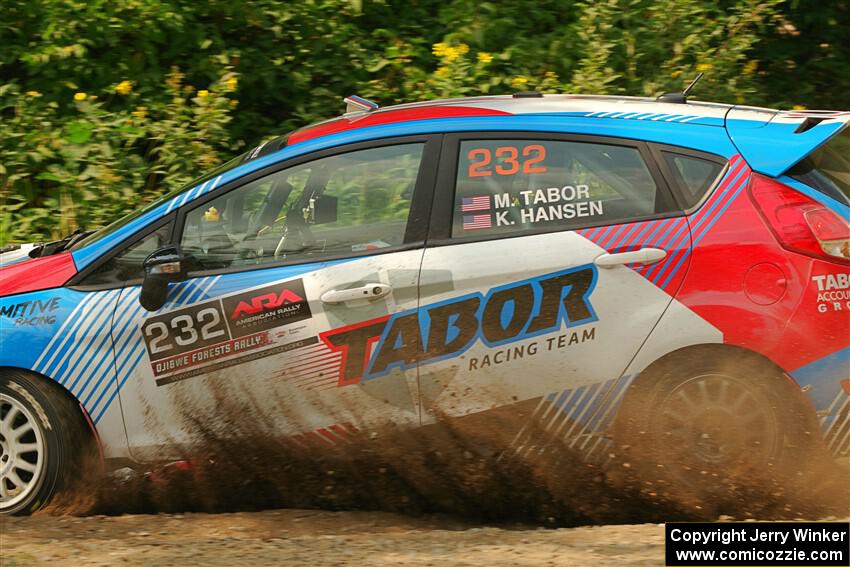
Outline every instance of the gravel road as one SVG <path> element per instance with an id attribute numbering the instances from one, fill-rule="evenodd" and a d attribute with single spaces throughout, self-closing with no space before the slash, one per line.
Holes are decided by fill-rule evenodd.
<path id="1" fill-rule="evenodd" d="M 447 565 L 470 566 L 517 565 L 663 565 L 663 525 L 653 524 L 546 529 L 523 526 L 481 527 L 438 516 L 415 518 L 379 512 L 331 512 L 304 510 L 278 510 L 252 513 L 100 516 L 80 517 L 39 515 L 31 518 L 0 518 L 0 564 L 4 567 L 31 565 L 203 565 L 207 567 L 238 565 L 357 565 Z"/>
<path id="2" fill-rule="evenodd" d="M 651 523 L 672 520 L 715 520 L 721 512 L 743 519 L 845 517 L 850 511 L 847 471 L 829 463 L 786 470 L 727 470 L 723 478 L 704 470 L 703 496 L 679 495 L 662 472 L 636 475 L 631 461 L 619 459 L 605 468 L 579 464 L 570 453 L 551 445 L 522 460 L 501 458 L 501 453 L 481 450 L 494 445 L 483 433 L 503 430 L 484 423 L 472 443 L 452 429 L 425 437 L 419 432 L 371 437 L 341 448 L 291 446 L 260 437 L 218 438 L 183 466 L 168 466 L 141 474 L 92 474 L 66 501 L 32 517 L 0 517 L 0 567 L 26 565 L 202 565 L 206 567 L 240 565 L 375 566 L 390 565 L 568 565 L 663 565 L 663 524 Z"/>

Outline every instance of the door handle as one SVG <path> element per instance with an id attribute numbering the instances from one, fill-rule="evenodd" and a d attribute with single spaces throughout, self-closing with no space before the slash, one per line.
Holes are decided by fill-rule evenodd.
<path id="1" fill-rule="evenodd" d="M 373 283 L 356 288 L 341 290 L 331 290 L 324 293 L 321 297 L 322 302 L 330 304 L 336 304 L 353 301 L 364 300 L 374 300 L 388 295 L 393 290 L 390 285 L 378 283 Z"/>
<path id="2" fill-rule="evenodd" d="M 640 263 L 645 265 L 657 262 L 665 258 L 668 254 L 665 250 L 654 248 L 642 248 L 642 249 L 634 251 L 611 254 L 605 253 L 597 257 L 593 262 L 598 266 L 604 268 L 610 268 L 621 265 L 636 263 Z"/>

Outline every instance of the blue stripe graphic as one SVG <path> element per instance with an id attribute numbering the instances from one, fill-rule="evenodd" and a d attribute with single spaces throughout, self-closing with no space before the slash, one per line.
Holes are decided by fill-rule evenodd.
<path id="1" fill-rule="evenodd" d="M 708 214 L 700 220 L 692 230 L 694 235 L 692 247 L 688 249 L 665 280 L 661 287 L 663 288 L 679 270 L 682 264 L 689 256 L 693 247 L 696 247 L 701 240 L 722 215 L 735 200 L 746 185 L 746 179 L 740 179 L 741 175 L 746 172 L 748 173 L 749 169 L 745 167 L 743 171 L 736 176 L 736 180 L 733 184 L 737 183 L 739 184 L 732 195 L 722 208 L 720 208 L 707 225 L 703 229 L 699 235 L 696 235 L 696 230 L 703 221 L 708 218 Z M 718 205 L 722 201 L 722 197 L 717 200 Z"/>

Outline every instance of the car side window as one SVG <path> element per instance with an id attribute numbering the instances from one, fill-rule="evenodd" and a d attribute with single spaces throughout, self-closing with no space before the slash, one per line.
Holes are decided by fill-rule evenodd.
<path id="1" fill-rule="evenodd" d="M 361 253 L 403 245 L 415 185 L 424 147 L 423 142 L 365 149 L 327 157 L 282 170 L 246 184 L 187 212 L 181 242 L 182 249 L 200 270 L 212 270 L 292 260 L 315 260 Z"/>
<path id="2" fill-rule="evenodd" d="M 150 233 L 114 256 L 89 274 L 83 281 L 82 285 L 100 285 L 119 284 L 129 281 L 142 280 L 144 276 L 143 262 L 151 253 L 168 243 L 171 230 L 173 223 L 168 223 Z"/>
<path id="3" fill-rule="evenodd" d="M 592 225 L 627 221 L 676 210 L 667 193 L 659 189 L 639 150 L 635 147 L 585 142 L 522 139 L 465 140 L 460 144 L 452 230 L 452 238 L 546 230 L 564 230 Z"/>
<path id="4" fill-rule="evenodd" d="M 662 153 L 669 168 L 677 179 L 679 185 L 682 189 L 682 195 L 685 201 L 686 209 L 696 205 L 713 185 L 723 168 L 720 163 L 697 157 L 665 151 Z"/>

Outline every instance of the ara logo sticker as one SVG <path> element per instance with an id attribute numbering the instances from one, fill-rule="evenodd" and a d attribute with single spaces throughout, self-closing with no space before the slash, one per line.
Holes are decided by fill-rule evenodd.
<path id="1" fill-rule="evenodd" d="M 297 280 L 271 285 L 239 295 L 221 298 L 234 337 L 238 337 L 296 322 L 312 317 L 302 280 Z"/>
<path id="2" fill-rule="evenodd" d="M 317 336 L 306 337 L 302 331 L 307 325 L 286 329 L 282 327 L 310 318 L 311 314 L 302 279 L 298 279 L 270 285 L 254 290 L 192 305 L 145 319 L 141 327 L 156 383 L 161 386 L 203 374 L 252 362 L 259 359 L 318 343 Z M 290 342 L 282 342 L 283 336 Z"/>
<path id="3" fill-rule="evenodd" d="M 305 298 L 285 288 L 279 295 L 274 291 L 270 293 L 257 296 L 251 298 L 250 304 L 245 301 L 240 301 L 236 308 L 230 316 L 231 321 L 235 320 L 241 316 L 249 316 L 280 307 L 286 304 L 290 304 L 303 302 Z"/>
<path id="4" fill-rule="evenodd" d="M 489 347 L 493 347 L 558 331 L 565 325 L 569 327 L 590 323 L 598 319 L 589 300 L 597 279 L 596 266 L 589 264 L 580 267 L 548 274 L 490 289 L 486 294 L 474 293 L 423 306 L 417 310 L 405 311 L 322 333 L 319 338 L 329 347 L 342 355 L 338 386 L 343 386 L 384 375 L 394 368 L 407 369 L 418 363 L 431 363 L 460 355 L 479 340 Z"/>

